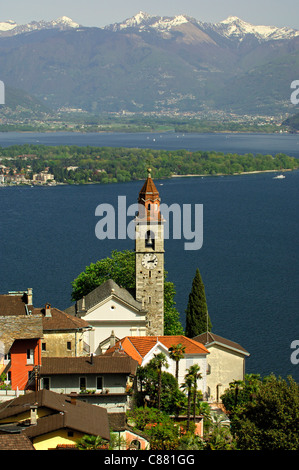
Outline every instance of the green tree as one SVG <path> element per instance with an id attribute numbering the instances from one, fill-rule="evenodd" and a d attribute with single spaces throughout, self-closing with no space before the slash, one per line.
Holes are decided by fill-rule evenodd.
<path id="1" fill-rule="evenodd" d="M 167 360 L 167 359 L 164 353 L 157 353 L 159 354 L 155 354 L 153 358 L 151 359 L 149 363 L 149 367 L 155 370 L 157 374 L 158 378 L 157 391 L 158 389 L 158 410 L 160 410 L 161 406 L 161 401 L 162 381 L 162 369 L 163 367 L 168 368 L 169 366 Z"/>
<path id="2" fill-rule="evenodd" d="M 175 376 L 178 383 L 179 371 L 179 362 L 184 356 L 186 347 L 179 343 L 180 344 L 171 345 L 169 349 L 170 354 L 170 358 L 174 360 L 176 364 Z"/>
<path id="3" fill-rule="evenodd" d="M 193 378 L 192 374 L 189 373 L 191 372 L 187 372 L 187 374 L 185 376 L 185 380 L 181 387 L 186 393 L 187 391 L 187 431 L 189 431 L 190 425 L 191 408 L 192 392 Z"/>
<path id="4" fill-rule="evenodd" d="M 135 289 L 135 256 L 133 251 L 127 250 L 121 251 L 115 250 L 111 252 L 111 256 L 93 263 L 86 267 L 85 271 L 80 274 L 72 283 L 72 300 L 78 300 L 109 279 L 113 279 L 118 284 L 128 290 Z"/>
<path id="5" fill-rule="evenodd" d="M 195 276 L 192 283 L 192 287 L 191 291 L 189 295 L 188 303 L 186 311 L 186 325 L 185 332 L 186 336 L 192 338 L 204 332 L 211 330 L 211 322 L 209 317 L 205 293 L 204 285 L 198 268 L 197 267 Z"/>
<path id="6" fill-rule="evenodd" d="M 178 415 L 180 411 L 186 409 L 186 399 L 184 393 L 179 389 L 178 384 L 174 376 L 166 371 L 162 371 L 161 378 L 161 403 L 160 410 L 170 415 Z M 134 396 L 136 406 L 145 406 L 145 397 L 149 396 L 149 401 L 146 402 L 146 406 L 151 407 L 158 407 L 158 387 L 157 385 L 159 380 L 157 370 L 147 364 L 146 366 L 138 368 L 137 372 L 138 386 L 138 390 Z"/>
<path id="7" fill-rule="evenodd" d="M 80 450 L 90 450 L 107 449 L 108 447 L 108 441 L 99 436 L 88 435 L 84 435 L 83 437 L 76 441 L 76 447 Z"/>
<path id="8" fill-rule="evenodd" d="M 258 382 L 248 384 L 248 381 L 238 385 L 238 396 L 234 403 L 234 396 L 229 400 L 228 405 L 230 409 L 231 429 L 237 443 L 238 449 L 243 450 L 299 450 L 299 386 L 291 376 L 285 380 L 271 375 L 264 378 Z M 221 397 L 224 404 L 229 396 L 236 390 L 230 389 Z"/>

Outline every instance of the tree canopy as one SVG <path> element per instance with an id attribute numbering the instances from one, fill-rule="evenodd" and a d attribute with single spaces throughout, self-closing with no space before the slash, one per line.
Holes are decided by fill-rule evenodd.
<path id="1" fill-rule="evenodd" d="M 299 450 L 299 386 L 291 376 L 286 379 L 276 378 L 273 374 L 262 379 L 259 375 L 246 375 L 244 381 L 236 381 L 231 384 L 229 389 L 222 395 L 222 401 L 230 416 L 232 432 L 236 440 L 237 448 L 241 450 Z"/>
<path id="2" fill-rule="evenodd" d="M 192 285 L 191 291 L 189 295 L 188 303 L 186 311 L 186 336 L 192 338 L 204 332 L 211 330 L 211 322 L 208 313 L 205 291 L 204 285 L 198 268 L 197 267 L 195 276 L 193 280 Z"/>

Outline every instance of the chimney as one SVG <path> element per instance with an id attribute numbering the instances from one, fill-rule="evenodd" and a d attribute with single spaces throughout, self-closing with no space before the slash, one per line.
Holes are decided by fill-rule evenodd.
<path id="1" fill-rule="evenodd" d="M 110 347 L 114 347 L 115 345 L 115 335 L 113 330 L 112 330 L 110 338 Z"/>
<path id="2" fill-rule="evenodd" d="M 47 303 L 45 306 L 45 317 L 49 317 L 53 316 L 51 314 L 51 305 Z"/>
<path id="3" fill-rule="evenodd" d="M 30 406 L 30 424 L 32 425 L 36 425 L 37 423 L 37 409 L 38 407 L 36 402 L 34 405 Z"/>
<path id="4" fill-rule="evenodd" d="M 76 405 L 76 392 L 71 392 L 70 395 L 71 403 L 72 405 Z"/>
<path id="5" fill-rule="evenodd" d="M 32 288 L 28 288 L 27 291 L 27 305 L 33 305 L 33 290 Z"/>

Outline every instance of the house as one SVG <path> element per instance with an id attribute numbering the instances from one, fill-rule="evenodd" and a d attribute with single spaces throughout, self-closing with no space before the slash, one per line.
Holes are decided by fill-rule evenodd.
<path id="1" fill-rule="evenodd" d="M 207 388 L 207 400 L 214 402 L 219 402 L 221 394 L 229 387 L 229 384 L 235 380 L 244 380 L 245 372 L 245 359 L 251 354 L 237 343 L 210 332 L 195 336 L 194 341 L 204 345 L 209 352 L 208 361 Z"/>
<path id="2" fill-rule="evenodd" d="M 43 336 L 41 343 L 41 353 L 42 357 L 73 357 L 85 355 L 89 353 L 89 348 L 84 341 L 84 333 L 91 329 L 91 328 L 85 320 L 73 316 L 51 306 L 48 302 L 44 308 L 32 308 L 32 315 L 38 315 L 42 316 Z"/>
<path id="3" fill-rule="evenodd" d="M 13 291 L 0 296 L 0 373 L 6 373 L 6 383 L 14 390 L 21 391 L 36 385 L 32 381 L 33 372 L 41 363 L 41 357 L 56 356 L 69 357 L 86 355 L 90 351 L 84 340 L 84 333 L 91 328 L 84 319 L 78 318 L 51 306 L 48 302 L 44 308 L 34 308 L 33 303 L 33 292 L 31 288 L 26 291 Z"/>
<path id="4" fill-rule="evenodd" d="M 12 315 L 10 316 L 0 316 L 0 324 L 1 340 L 4 345 L 4 363 L 5 367 L 3 371 L 6 374 L 7 380 L 13 390 L 26 390 L 35 387 L 35 368 L 41 364 L 41 339 L 43 334 L 42 329 L 42 319 L 38 316 L 33 316 L 21 317 Z"/>
<path id="5" fill-rule="evenodd" d="M 135 429 L 129 424 L 125 413 L 120 412 L 120 413 L 108 413 L 110 427 L 113 432 L 113 434 L 117 436 L 120 444 L 120 450 L 149 450 L 150 446 L 149 436 L 142 432 Z"/>
<path id="6" fill-rule="evenodd" d="M 39 373 L 41 381 L 40 385 L 42 389 L 47 389 L 58 393 L 71 394 L 79 399 L 91 404 L 103 406 L 110 412 L 125 412 L 130 404 L 130 391 L 133 385 L 137 370 L 138 362 L 126 354 L 122 353 L 115 353 L 114 355 L 108 356 L 100 355 L 100 356 L 72 357 L 60 358 L 62 357 L 53 357 L 43 358 Z"/>
<path id="7" fill-rule="evenodd" d="M 42 323 L 42 319 L 41 315 L 31 316 L 32 306 L 32 290 L 29 288 L 27 292 L 11 292 L 4 295 L 0 295 L 0 339 L 3 358 L 0 363 L 1 371 L 6 374 L 7 380 L 13 390 L 24 390 L 34 386 L 34 373 L 36 366 L 40 365 L 41 359 L 41 339 L 43 335 Z"/>
<path id="8" fill-rule="evenodd" d="M 41 315 L 31 316 L 32 307 L 32 288 L 25 291 L 14 291 L 0 296 L 0 351 L 2 356 L 0 360 L 0 371 L 6 375 L 6 382 L 13 390 L 22 391 L 35 386 L 35 368 L 40 364 L 41 358 L 41 339 L 43 335 L 42 324 L 42 320 Z"/>
<path id="9" fill-rule="evenodd" d="M 93 328 L 84 334 L 84 341 L 90 346 L 90 353 L 97 354 L 103 354 L 110 346 L 110 339 L 113 331 L 116 338 L 120 338 L 133 335 L 141 336 L 145 336 L 147 324 L 146 313 L 142 306 L 142 303 L 135 300 L 131 293 L 127 290 L 117 285 L 114 281 L 110 279 L 96 288 L 87 295 L 78 301 L 72 306 L 65 310 L 66 313 L 82 318 Z"/>
<path id="10" fill-rule="evenodd" d="M 92 435 L 99 436 L 108 441 L 110 440 L 110 431 L 107 411 L 99 406 L 94 406 L 67 396 L 46 390 L 39 390 L 41 391 L 28 393 L 6 403 L 0 404 L 0 428 L 3 430 L 6 424 L 8 431 L 12 426 L 16 426 L 21 430 L 23 434 L 29 438 L 36 450 L 45 450 L 56 449 L 57 446 L 65 444 L 75 444 L 77 440 L 87 434 Z"/>
<path id="11" fill-rule="evenodd" d="M 109 348 L 106 352 L 105 357 L 120 349 L 124 351 L 130 356 L 137 361 L 140 366 L 145 366 L 157 354 L 161 352 L 165 354 L 169 367 L 165 370 L 175 376 L 176 368 L 176 362 L 170 356 L 169 347 L 180 344 L 185 347 L 184 357 L 179 362 L 179 374 L 178 381 L 180 385 L 184 382 L 184 378 L 188 368 L 195 364 L 199 365 L 202 378 L 198 380 L 198 388 L 204 395 L 206 392 L 206 381 L 207 359 L 209 352 L 202 344 L 182 335 L 174 336 L 160 336 L 132 337 L 128 336 L 117 342 L 114 347 Z"/>

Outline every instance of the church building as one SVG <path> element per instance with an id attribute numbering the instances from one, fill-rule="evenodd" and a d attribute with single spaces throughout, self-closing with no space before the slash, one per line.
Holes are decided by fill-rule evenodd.
<path id="1" fill-rule="evenodd" d="M 117 285 L 113 280 L 109 280 L 96 288 L 73 305 L 64 311 L 84 319 L 92 328 L 85 333 L 84 341 L 89 347 L 91 354 L 102 354 L 117 341 L 127 336 L 163 336 L 164 332 L 164 233 L 163 218 L 160 212 L 160 196 L 151 176 L 151 170 L 148 169 L 147 178 L 139 193 L 138 201 L 139 211 L 135 218 L 135 262 L 136 288 L 135 297 L 123 287 Z"/>

